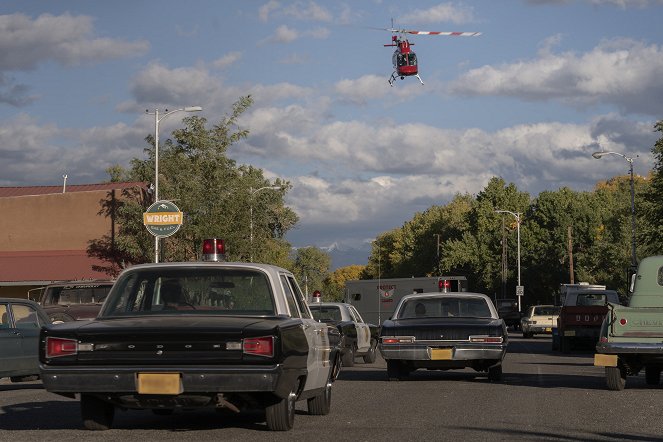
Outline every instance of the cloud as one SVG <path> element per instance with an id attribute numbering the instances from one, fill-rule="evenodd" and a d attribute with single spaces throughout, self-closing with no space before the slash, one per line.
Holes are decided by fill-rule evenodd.
<path id="1" fill-rule="evenodd" d="M 290 43 L 298 39 L 300 35 L 298 31 L 285 25 L 281 25 L 275 30 L 274 34 L 264 39 L 259 42 L 260 44 L 269 43 Z"/>
<path id="2" fill-rule="evenodd" d="M 388 77 L 382 77 L 374 75 L 365 75 L 356 79 L 345 79 L 338 82 L 334 85 L 334 90 L 340 101 L 360 105 L 365 105 L 374 100 L 389 96 L 396 97 L 402 100 L 407 100 L 412 99 L 425 93 L 421 88 L 419 83 L 390 88 L 387 83 Z"/>
<path id="3" fill-rule="evenodd" d="M 99 62 L 107 60 L 143 54 L 148 50 L 149 44 L 145 41 L 130 42 L 107 38 L 95 38 L 93 31 L 93 18 L 85 16 L 72 16 L 68 14 L 57 16 L 45 14 L 33 19 L 23 14 L 0 15 L 0 89 L 0 102 L 17 107 L 28 105 L 39 98 L 30 94 L 30 86 L 18 82 L 7 74 L 12 71 L 28 71 L 36 69 L 39 65 L 51 61 L 66 66 L 70 66 L 85 62 Z"/>
<path id="4" fill-rule="evenodd" d="M 83 130 L 59 128 L 52 124 L 40 124 L 31 117 L 22 114 L 11 120 L 0 123 L 0 161 L 3 165 L 3 174 L 0 185 L 52 185 L 61 182 L 61 174 L 67 174 L 71 183 L 83 183 L 100 182 L 107 178 L 104 170 L 115 164 L 128 165 L 130 159 L 141 155 L 144 146 L 142 139 L 150 132 L 137 126 L 131 127 L 124 124 L 117 124 L 107 127 L 96 127 Z"/>
<path id="5" fill-rule="evenodd" d="M 398 23 L 412 23 L 416 24 L 444 23 L 462 24 L 471 23 L 476 21 L 473 8 L 460 5 L 455 5 L 452 3 L 442 3 L 427 9 L 416 9 L 409 13 L 398 18 Z"/>
<path id="6" fill-rule="evenodd" d="M 266 22 L 269 20 L 269 16 L 273 11 L 278 9 L 280 5 L 276 0 L 271 0 L 259 8 L 259 19 L 264 22 Z"/>
<path id="7" fill-rule="evenodd" d="M 213 66 L 218 69 L 224 69 L 240 60 L 242 56 L 241 52 L 233 51 L 235 52 L 231 52 L 212 62 Z"/>
<path id="8" fill-rule="evenodd" d="M 283 9 L 283 13 L 287 16 L 306 21 L 312 21 L 331 22 L 333 18 L 332 14 L 325 8 L 312 1 L 304 2 L 298 1 Z"/>
<path id="9" fill-rule="evenodd" d="M 149 43 L 142 41 L 129 42 L 111 38 L 96 38 L 93 33 L 93 18 L 85 16 L 74 16 L 67 14 L 55 16 L 46 13 L 34 19 L 19 13 L 0 16 L 0 54 L 0 71 L 22 71 L 35 69 L 39 64 L 48 61 L 54 61 L 63 65 L 73 65 L 84 62 L 95 62 L 118 58 L 144 54 L 149 49 Z"/>
<path id="10" fill-rule="evenodd" d="M 659 81 L 663 74 L 663 51 L 655 44 L 650 45 L 626 39 L 616 39 L 604 42 L 589 52 L 582 54 L 567 52 L 556 54 L 544 50 L 538 59 L 494 66 L 485 66 L 469 71 L 454 82 L 450 89 L 456 94 L 472 96 L 508 96 L 529 100 L 557 100 L 570 105 L 582 107 L 602 103 L 615 105 L 627 113 L 641 113 L 660 116 L 660 104 L 663 100 L 663 84 Z"/>

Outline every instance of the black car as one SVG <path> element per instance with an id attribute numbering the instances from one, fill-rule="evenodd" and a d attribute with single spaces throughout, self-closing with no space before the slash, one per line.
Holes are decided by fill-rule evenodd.
<path id="1" fill-rule="evenodd" d="M 309 305 L 314 318 L 320 322 L 324 322 L 339 329 L 341 336 L 341 349 L 343 366 L 353 366 L 357 356 L 362 357 L 365 363 L 371 363 L 375 362 L 379 335 L 379 327 L 373 324 L 365 323 L 361 316 L 354 306 L 346 303 L 328 302 L 314 302 Z"/>
<path id="2" fill-rule="evenodd" d="M 486 372 L 490 381 L 500 381 L 502 374 L 502 361 L 505 355 L 508 342 L 508 335 L 504 321 L 499 318 L 490 298 L 482 294 L 472 293 L 456 293 L 450 294 L 424 293 L 405 296 L 398 305 L 391 319 L 384 322 L 381 329 L 380 350 L 382 355 L 387 362 L 387 373 L 389 380 L 403 379 L 411 372 L 420 368 L 441 370 L 471 368 L 480 372 Z"/>
<path id="3" fill-rule="evenodd" d="M 137 265 L 125 270 L 114 285 L 98 317 L 90 321 L 73 321 L 41 329 L 40 352 L 42 381 L 48 391 L 68 397 L 79 397 L 84 427 L 94 430 L 105 430 L 111 428 L 116 410 L 151 409 L 156 414 L 165 415 L 181 410 L 206 407 L 236 411 L 264 409 L 268 429 L 287 430 L 293 428 L 296 400 L 307 400 L 309 414 L 325 415 L 330 412 L 332 384 L 340 370 L 339 332 L 326 324 L 315 321 L 291 272 L 275 266 L 251 263 L 187 262 Z"/>

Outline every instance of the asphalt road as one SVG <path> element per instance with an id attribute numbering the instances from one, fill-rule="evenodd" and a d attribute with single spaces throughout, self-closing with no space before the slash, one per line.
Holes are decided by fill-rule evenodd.
<path id="1" fill-rule="evenodd" d="M 500 383 L 489 383 L 485 376 L 470 371 L 416 371 L 407 381 L 387 382 L 385 361 L 379 358 L 374 364 L 357 363 L 354 367 L 344 368 L 333 389 L 332 411 L 326 416 L 307 416 L 305 401 L 298 403 L 294 430 L 286 433 L 268 432 L 260 414 L 239 415 L 218 413 L 210 410 L 181 412 L 167 417 L 157 416 L 148 411 L 117 412 L 114 429 L 104 432 L 93 432 L 82 429 L 78 402 L 45 392 L 39 382 L 12 384 L 7 379 L 0 380 L 0 441 L 58 441 L 78 439 L 88 441 L 196 441 L 211 440 L 328 441 L 490 440 L 623 441 L 663 440 L 663 387 L 648 387 L 643 376 L 628 379 L 626 390 L 619 392 L 606 390 L 602 369 L 592 366 L 592 352 L 576 352 L 566 355 L 550 352 L 550 338 L 545 337 L 523 340 L 515 335 L 511 340 L 504 368 L 504 380 Z"/>

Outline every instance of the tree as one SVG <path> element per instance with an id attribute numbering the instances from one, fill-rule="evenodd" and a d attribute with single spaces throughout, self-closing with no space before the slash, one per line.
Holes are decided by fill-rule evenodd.
<path id="1" fill-rule="evenodd" d="M 344 300 L 345 296 L 345 287 L 346 281 L 359 279 L 365 266 L 359 265 L 349 265 L 351 266 L 341 267 L 335 270 L 324 279 L 322 292 L 325 301 L 335 301 L 340 302 Z"/>
<path id="2" fill-rule="evenodd" d="M 302 285 L 307 296 L 315 290 L 323 291 L 324 287 L 324 281 L 328 276 L 331 264 L 331 257 L 324 251 L 316 247 L 297 248 L 292 269 L 292 270 L 298 281 Z"/>
<path id="3" fill-rule="evenodd" d="M 652 174 L 648 190 L 644 193 L 644 200 L 642 203 L 644 217 L 639 217 L 639 236 L 641 247 L 641 252 L 643 256 L 663 254 L 663 135 L 655 143 L 652 149 L 652 153 L 655 159 L 655 163 Z M 657 132 L 663 133 L 663 120 L 656 122 L 654 127 Z"/>
<path id="4" fill-rule="evenodd" d="M 264 178 L 262 170 L 249 166 L 237 166 L 226 154 L 228 147 L 247 136 L 249 131 L 237 128 L 237 119 L 252 103 L 251 96 L 239 98 L 233 106 L 231 114 L 224 117 L 211 128 L 207 128 L 207 119 L 193 116 L 183 119 L 184 128 L 173 131 L 172 136 L 159 146 L 160 198 L 174 201 L 185 214 L 184 224 L 176 234 L 162 240 L 162 261 L 185 261 L 198 259 L 203 239 L 213 237 L 223 238 L 226 242 L 227 259 L 237 261 L 248 261 L 252 255 L 258 260 L 288 267 L 290 246 L 284 238 L 285 233 L 297 223 L 297 215 L 283 203 L 290 183 L 279 180 L 272 184 Z M 142 214 L 152 202 L 150 195 L 127 192 L 114 209 L 120 229 L 115 238 L 104 237 L 90 242 L 88 253 L 110 263 L 114 274 L 125 265 L 152 261 L 154 240 L 142 224 Z M 129 171 L 123 171 L 117 166 L 109 170 L 112 179 L 147 182 L 154 181 L 154 138 L 150 134 L 145 140 L 152 146 L 146 149 L 146 159 L 133 158 Z M 272 185 L 280 186 L 280 190 L 261 192 L 259 200 L 249 190 Z M 254 245 L 250 244 L 250 219 L 249 208 L 254 204 L 253 217 Z M 103 207 L 104 213 L 110 217 L 110 207 Z M 118 258 L 117 249 L 122 252 Z"/>

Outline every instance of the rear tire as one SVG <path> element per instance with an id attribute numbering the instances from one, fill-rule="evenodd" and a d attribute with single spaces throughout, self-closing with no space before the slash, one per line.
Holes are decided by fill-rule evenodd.
<path id="1" fill-rule="evenodd" d="M 491 382 L 498 382 L 502 380 L 502 365 L 500 364 L 488 368 L 488 380 Z"/>
<path id="2" fill-rule="evenodd" d="M 403 363 L 399 360 L 387 360 L 387 376 L 389 381 L 396 381 L 403 380 L 408 374 L 407 369 L 403 365 Z"/>
<path id="3" fill-rule="evenodd" d="M 104 431 L 111 428 L 115 412 L 115 406 L 92 395 L 82 394 L 80 402 L 81 406 L 81 413 L 84 427 L 89 430 L 100 431 Z"/>
<path id="4" fill-rule="evenodd" d="M 646 366 L 645 369 L 645 373 L 646 383 L 649 385 L 659 385 L 660 383 L 661 372 L 660 368 L 648 366 Z"/>
<path id="5" fill-rule="evenodd" d="M 567 354 L 570 352 L 571 348 L 571 339 L 568 337 L 564 336 L 560 336 L 560 348 L 561 352 Z"/>
<path id="6" fill-rule="evenodd" d="M 265 408 L 266 419 L 267 427 L 272 431 L 288 431 L 292 429 L 294 425 L 295 409 L 295 393 L 291 392 L 286 398 L 282 399 L 276 403 Z"/>
<path id="7" fill-rule="evenodd" d="M 355 350 L 354 343 L 352 346 L 348 348 L 346 352 L 343 355 L 343 360 L 342 358 L 343 366 L 350 367 L 354 366 L 355 354 Z"/>
<path id="8" fill-rule="evenodd" d="M 377 342 L 373 340 L 372 339 L 370 347 L 368 351 L 363 357 L 364 364 L 365 363 L 374 363 L 376 359 L 377 346 Z"/>
<path id="9" fill-rule="evenodd" d="M 311 415 L 325 415 L 329 414 L 331 405 L 332 390 L 332 386 L 331 382 L 328 382 L 325 387 L 323 392 L 319 395 L 308 399 L 307 401 L 308 413 Z"/>
<path id="10" fill-rule="evenodd" d="M 616 367 L 605 367 L 606 381 L 607 386 L 609 390 L 620 391 L 625 388 L 626 380 L 626 375 L 624 371 L 618 366 Z"/>

